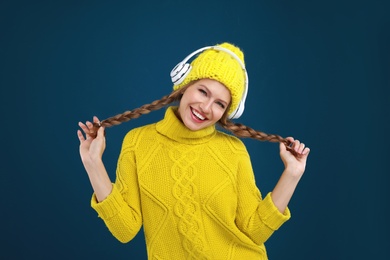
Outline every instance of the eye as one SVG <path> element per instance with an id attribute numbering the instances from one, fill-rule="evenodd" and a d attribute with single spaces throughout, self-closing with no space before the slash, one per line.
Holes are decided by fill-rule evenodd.
<path id="1" fill-rule="evenodd" d="M 201 89 L 198 90 L 204 95 L 207 95 L 207 92 L 205 90 Z"/>
<path id="2" fill-rule="evenodd" d="M 221 108 L 225 109 L 225 105 L 221 102 L 216 102 Z"/>

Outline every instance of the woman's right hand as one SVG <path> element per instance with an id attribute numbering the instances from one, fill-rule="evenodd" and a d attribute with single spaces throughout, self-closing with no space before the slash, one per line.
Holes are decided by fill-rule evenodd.
<path id="1" fill-rule="evenodd" d="M 78 130 L 77 133 L 80 143 L 79 149 L 81 158 L 84 166 L 88 174 L 90 181 L 95 193 L 97 201 L 100 202 L 104 200 L 112 191 L 112 185 L 110 179 L 102 161 L 102 156 L 106 145 L 106 141 L 104 131 L 104 127 L 100 127 L 95 138 L 89 134 L 92 133 L 96 130 L 91 122 L 88 121 L 84 124 L 79 121 L 79 125 L 82 130 Z M 93 122 L 99 124 L 99 120 L 95 115 L 93 118 Z"/>
<path id="2" fill-rule="evenodd" d="M 83 164 L 89 163 L 93 163 L 97 161 L 101 161 L 103 153 L 105 149 L 106 143 L 104 132 L 104 127 L 100 127 L 97 134 L 96 138 L 91 137 L 88 133 L 93 132 L 93 124 L 88 121 L 84 124 L 80 121 L 78 124 L 84 133 L 80 132 L 82 131 L 78 129 L 77 133 L 80 143 L 79 151 Z M 93 120 L 94 123 L 99 123 L 99 119 L 94 115 Z"/>

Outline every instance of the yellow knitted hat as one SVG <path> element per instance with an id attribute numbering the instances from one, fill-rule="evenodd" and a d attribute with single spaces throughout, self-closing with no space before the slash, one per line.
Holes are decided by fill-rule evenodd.
<path id="1" fill-rule="evenodd" d="M 244 94 L 246 77 L 242 67 L 238 61 L 230 54 L 223 51 L 212 49 L 207 49 L 197 56 L 191 63 L 192 69 L 181 84 L 174 85 L 174 91 L 188 84 L 193 81 L 205 78 L 217 80 L 224 85 L 230 90 L 232 100 L 230 108 L 228 112 L 229 115 L 236 110 Z M 244 65 L 244 54 L 240 49 L 232 44 L 226 42 L 216 45 L 229 50 L 236 54 Z"/>

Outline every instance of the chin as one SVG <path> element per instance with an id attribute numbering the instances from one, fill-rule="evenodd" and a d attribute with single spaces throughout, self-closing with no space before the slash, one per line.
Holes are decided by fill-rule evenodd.
<path id="1" fill-rule="evenodd" d="M 201 130 L 211 125 L 209 124 L 203 124 L 195 125 L 191 122 L 184 122 L 185 126 L 190 130 L 192 131 L 196 131 Z"/>

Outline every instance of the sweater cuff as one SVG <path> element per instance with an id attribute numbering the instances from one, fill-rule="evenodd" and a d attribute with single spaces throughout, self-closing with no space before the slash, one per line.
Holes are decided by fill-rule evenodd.
<path id="1" fill-rule="evenodd" d="M 259 212 L 265 212 L 266 214 L 261 216 L 264 222 L 267 226 L 273 230 L 277 230 L 280 226 L 288 220 L 289 220 L 291 216 L 289 208 L 287 206 L 284 213 L 281 213 L 275 205 L 273 201 L 271 196 L 271 192 L 267 194 L 267 195 L 263 200 L 259 207 Z"/>
<path id="2" fill-rule="evenodd" d="M 117 189 L 115 185 L 113 185 L 111 193 L 102 201 L 100 202 L 97 201 L 95 194 L 92 195 L 91 202 L 91 207 L 98 213 L 99 217 L 105 219 L 109 219 L 117 215 L 121 208 L 123 208 L 123 203 L 125 203 L 120 193 Z"/>

